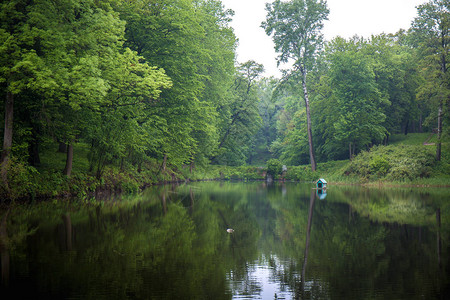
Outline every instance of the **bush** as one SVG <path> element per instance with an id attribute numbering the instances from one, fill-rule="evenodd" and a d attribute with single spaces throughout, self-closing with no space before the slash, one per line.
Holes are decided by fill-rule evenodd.
<path id="1" fill-rule="evenodd" d="M 409 145 L 395 146 L 375 146 L 369 151 L 364 151 L 357 155 L 344 170 L 344 175 L 355 175 L 364 180 L 368 180 L 381 179 L 398 181 L 411 180 L 418 178 L 422 178 L 430 176 L 432 167 L 436 162 L 433 152 L 428 148 L 421 146 L 413 146 Z"/>
<path id="2" fill-rule="evenodd" d="M 267 174 L 271 175 L 273 178 L 277 178 L 282 172 L 282 163 L 277 159 L 271 159 L 267 161 Z"/>
<path id="3" fill-rule="evenodd" d="M 6 166 L 7 170 L 7 176 L 8 186 L 5 186 L 1 181 L 0 192 L 3 198 L 9 198 L 13 200 L 16 199 L 27 197 L 30 195 L 34 196 L 34 182 L 33 178 L 37 170 L 33 167 L 28 166 L 15 158 L 11 157 Z"/>
<path id="4" fill-rule="evenodd" d="M 289 167 L 286 174 L 286 178 L 287 180 L 298 181 L 312 181 L 316 180 L 316 176 L 311 170 L 309 166 L 292 166 L 290 167 Z"/>
<path id="5" fill-rule="evenodd" d="M 377 177 L 381 177 L 386 175 L 390 169 L 391 167 L 389 162 L 385 156 L 379 156 L 375 155 L 371 160 L 369 163 L 369 167 L 370 173 L 376 175 Z"/>

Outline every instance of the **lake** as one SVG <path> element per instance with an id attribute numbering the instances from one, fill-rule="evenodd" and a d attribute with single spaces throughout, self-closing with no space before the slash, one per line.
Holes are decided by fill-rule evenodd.
<path id="1" fill-rule="evenodd" d="M 1 299 L 300 299 L 449 299 L 450 289 L 450 188 L 376 188 L 330 185 L 326 191 L 313 190 L 314 184 L 249 182 L 203 182 L 151 187 L 139 195 L 96 200 L 52 200 L 27 204 L 14 204 L 0 209 Z"/>

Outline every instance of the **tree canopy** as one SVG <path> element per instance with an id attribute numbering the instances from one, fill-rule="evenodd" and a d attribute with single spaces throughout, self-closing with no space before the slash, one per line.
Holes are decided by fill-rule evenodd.
<path id="1" fill-rule="evenodd" d="M 388 144 L 393 133 L 436 132 L 436 158 L 441 160 L 443 143 L 449 135 L 449 78 L 448 73 L 449 35 L 449 0 L 432 0 L 417 7 L 417 15 L 409 29 L 370 37 L 336 38 L 325 42 L 321 30 L 330 13 L 325 0 L 276 0 L 266 5 L 267 18 L 261 25 L 274 42 L 278 62 L 292 64 L 282 78 L 263 78 L 264 66 L 253 60 L 238 63 L 236 59 L 237 39 L 231 24 L 234 12 L 225 8 L 220 0 L 181 0 L 105 1 L 83 0 L 37 1 L 9 0 L 0 2 L 0 91 L 3 100 L 1 108 L 3 140 L 1 162 L 2 190 L 8 191 L 17 174 L 47 172 L 41 165 L 41 154 L 59 150 L 65 151 L 64 167 L 57 171 L 69 177 L 81 164 L 73 158 L 83 154 L 87 161 L 84 171 L 100 179 L 108 168 L 140 172 L 147 168 L 162 173 L 168 164 L 174 170 L 207 166 L 211 163 L 225 165 L 264 164 L 270 159 L 278 159 L 284 164 L 310 164 L 313 171 L 317 162 L 351 158 L 358 153 L 378 144 Z"/>

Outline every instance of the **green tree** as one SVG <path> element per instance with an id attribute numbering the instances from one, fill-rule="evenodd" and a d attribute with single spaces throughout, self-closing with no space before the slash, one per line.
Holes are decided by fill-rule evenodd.
<path id="1" fill-rule="evenodd" d="M 271 155 L 270 150 L 270 145 L 277 139 L 277 134 L 276 121 L 282 107 L 275 94 L 275 89 L 278 83 L 278 80 L 271 78 L 263 78 L 257 82 L 257 92 L 259 100 L 258 104 L 259 114 L 261 117 L 262 123 L 260 128 L 253 138 L 252 146 L 252 150 L 248 158 L 248 164 L 259 165 L 264 164 Z"/>
<path id="2" fill-rule="evenodd" d="M 89 157 L 91 170 L 96 169 L 97 178 L 100 178 L 104 168 L 108 162 L 118 161 L 123 169 L 126 159 L 132 164 L 141 165 L 151 144 L 151 126 L 157 119 L 154 115 L 153 107 L 158 103 L 160 93 L 171 86 L 171 82 L 162 69 L 149 66 L 143 59 L 134 52 L 127 48 L 123 53 L 117 53 L 116 58 L 105 72 L 105 77 L 111 85 L 100 112 L 91 114 L 91 126 L 87 127 L 86 139 L 92 145 Z"/>
<path id="3" fill-rule="evenodd" d="M 29 24 L 39 35 L 40 39 L 37 47 L 43 62 L 42 71 L 37 75 L 32 88 L 42 94 L 45 98 L 44 105 L 52 131 L 58 140 L 68 144 L 66 164 L 63 173 L 69 177 L 71 173 L 73 157 L 73 145 L 81 138 L 90 122 L 91 113 L 99 113 L 106 100 L 106 96 L 111 86 L 106 75 L 108 70 L 116 59 L 123 44 L 124 22 L 119 19 L 118 13 L 114 12 L 108 2 L 67 0 L 55 3 L 43 1 L 37 3 L 30 8 Z"/>
<path id="4" fill-rule="evenodd" d="M 202 16 L 201 25 L 205 32 L 204 40 L 202 46 L 206 55 L 204 61 L 200 63 L 199 71 L 202 76 L 204 88 L 199 98 L 201 104 L 205 109 L 205 117 L 198 120 L 194 127 L 193 136 L 197 143 L 197 149 L 194 156 L 195 163 L 202 165 L 209 163 L 209 159 L 217 152 L 221 132 L 229 117 L 228 110 L 221 108 L 228 107 L 233 101 L 233 91 L 232 87 L 235 79 L 235 56 L 236 38 L 230 25 L 231 19 L 234 13 L 232 10 L 225 10 L 221 2 L 214 0 L 200 1 Z"/>
<path id="5" fill-rule="evenodd" d="M 13 128 L 15 104 L 29 88 L 33 80 L 41 62 L 35 47 L 39 39 L 35 31 L 28 22 L 29 16 L 27 1 L 15 0 L 17 1 L 2 1 L 0 4 L 0 39 L 0 89 L 5 96 L 4 107 L 4 117 L 3 144 L 1 158 L 1 178 L 4 185 L 8 188 L 8 169 L 10 161 L 11 150 L 13 146 Z"/>
<path id="6" fill-rule="evenodd" d="M 228 24 L 232 12 L 224 10 L 220 2 L 211 0 L 207 1 L 177 0 L 157 0 L 159 1 L 120 2 L 117 8 L 121 13 L 121 17 L 127 21 L 126 38 L 126 45 L 144 57 L 151 64 L 163 68 L 172 80 L 174 87 L 161 93 L 161 100 L 155 107 L 155 112 L 166 125 L 162 128 L 155 128 L 157 138 L 154 142 L 155 147 L 152 155 L 178 166 L 198 160 L 203 163 L 216 150 L 218 137 L 217 128 L 217 114 L 222 103 L 228 101 L 228 89 L 234 74 L 234 52 L 236 40 L 232 31 Z"/>
<path id="7" fill-rule="evenodd" d="M 307 75 L 314 65 L 318 51 L 322 48 L 323 38 L 321 31 L 323 27 L 323 21 L 327 19 L 329 11 L 327 7 L 326 1 L 318 0 L 294 0 L 286 2 L 278 0 L 266 5 L 267 14 L 266 21 L 261 24 L 268 35 L 272 35 L 275 45 L 275 50 L 281 54 L 277 57 L 278 63 L 282 63 L 293 62 L 293 70 L 291 74 L 299 72 L 303 91 L 303 97 L 305 102 L 307 122 L 307 128 L 311 168 L 314 172 L 316 168 L 316 162 L 312 135 L 311 122 L 310 103 L 307 85 Z"/>
<path id="8" fill-rule="evenodd" d="M 276 96 L 281 107 L 280 111 L 278 115 L 276 124 L 278 135 L 277 140 L 272 143 L 271 150 L 275 156 L 280 158 L 285 163 L 293 165 L 306 164 L 310 163 L 308 138 L 307 137 L 306 111 L 304 106 L 301 101 L 301 88 L 297 83 L 295 76 L 291 76 L 288 80 L 281 85 L 277 87 Z"/>
<path id="9" fill-rule="evenodd" d="M 402 33 L 400 31 L 396 36 L 381 34 L 383 35 L 374 36 L 365 44 L 362 50 L 373 62 L 372 67 L 375 77 L 375 81 L 381 96 L 390 102 L 383 102 L 383 110 L 386 116 L 385 121 L 383 125 L 390 134 L 404 132 L 406 135 L 414 123 L 418 118 L 419 113 L 416 98 L 416 90 L 418 86 L 419 79 L 417 69 L 417 63 L 412 51 L 409 47 L 402 45 L 398 41 Z"/>
<path id="10" fill-rule="evenodd" d="M 450 96 L 450 83 L 449 76 L 447 71 L 448 67 L 450 40 L 449 34 L 450 20 L 450 1 L 446 0 L 430 0 L 430 1 L 417 7 L 418 15 L 414 20 L 412 26 L 411 31 L 418 45 L 422 55 L 422 68 L 425 80 L 419 91 L 418 97 L 426 97 L 433 103 L 437 110 L 437 126 L 438 138 L 436 152 L 436 156 L 437 160 L 441 160 L 441 141 L 443 130 L 443 120 L 447 114 L 448 120 L 448 100 Z M 444 108 L 445 104 L 447 107 L 446 111 Z"/>
<path id="11" fill-rule="evenodd" d="M 259 99 L 256 91 L 256 81 L 261 75 L 264 70 L 264 66 L 253 61 L 248 61 L 239 65 L 233 86 L 234 100 L 229 105 L 222 108 L 228 113 L 228 117 L 221 126 L 220 138 L 218 148 L 218 155 L 212 159 L 212 162 L 236 165 L 245 163 L 250 149 L 249 142 L 260 127 L 261 121 L 258 109 L 258 105 Z"/>
<path id="12" fill-rule="evenodd" d="M 385 119 L 382 107 L 390 104 L 389 100 L 382 96 L 377 87 L 374 73 L 371 64 L 370 58 L 364 55 L 360 48 L 366 43 L 362 40 L 354 39 L 348 42 L 343 39 L 338 37 L 330 43 L 328 51 L 330 63 L 329 78 L 329 85 L 331 89 L 330 100 L 328 106 L 332 107 L 332 111 L 331 117 L 333 121 L 333 137 L 329 136 L 329 138 L 341 143 L 348 145 L 350 160 L 355 153 L 355 148 L 365 146 L 370 144 L 374 141 L 378 141 L 382 140 L 386 133 L 386 129 L 382 125 Z"/>

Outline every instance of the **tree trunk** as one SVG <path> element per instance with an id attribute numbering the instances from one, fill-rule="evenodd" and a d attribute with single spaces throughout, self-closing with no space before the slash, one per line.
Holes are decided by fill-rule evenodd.
<path id="1" fill-rule="evenodd" d="M 441 159 L 441 143 L 442 125 L 443 106 L 442 100 L 439 101 L 438 114 L 438 126 L 437 131 L 438 137 L 437 135 L 436 152 L 436 158 L 439 162 Z"/>
<path id="2" fill-rule="evenodd" d="M 73 142 L 72 142 L 68 145 L 67 149 L 67 153 L 66 164 L 64 169 L 63 174 L 69 177 L 70 177 L 72 169 L 73 159 Z"/>
<path id="3" fill-rule="evenodd" d="M 440 67 L 441 65 L 442 78 L 446 78 L 447 67 L 446 66 L 446 62 L 448 51 L 448 26 L 445 31 L 443 28 L 440 33 L 441 35 L 441 43 L 442 49 L 445 51 L 441 54 L 441 58 Z M 441 159 L 441 142 L 442 128 L 443 122 L 442 124 L 443 110 L 443 101 L 442 96 L 439 100 L 438 113 L 438 134 L 437 138 L 438 138 L 436 145 L 436 158 L 439 162 Z M 447 82 L 446 86 L 448 89 L 448 84 Z M 443 83 L 445 84 L 445 80 Z M 444 50 L 447 49 L 447 51 Z"/>
<path id="4" fill-rule="evenodd" d="M 164 158 L 162 168 L 163 172 L 164 171 L 166 170 L 167 156 L 167 154 L 164 154 Z"/>
<path id="5" fill-rule="evenodd" d="M 408 119 L 405 126 L 404 135 L 407 135 L 408 133 L 409 125 L 409 121 Z"/>
<path id="6" fill-rule="evenodd" d="M 417 123 L 416 121 L 411 121 L 411 126 L 409 127 L 411 127 L 409 131 L 409 132 L 416 133 L 417 133 L 417 127 L 416 129 Z"/>
<path id="7" fill-rule="evenodd" d="M 58 152 L 62 153 L 66 153 L 67 151 L 67 144 L 63 142 L 59 141 L 57 142 L 59 142 L 58 151 Z"/>
<path id="8" fill-rule="evenodd" d="M 309 150 L 311 166 L 311 170 L 314 171 L 316 170 L 316 163 L 313 144 L 312 136 L 311 121 L 308 93 L 306 83 L 306 71 L 302 69 L 302 84 L 306 109 L 307 119 L 307 129 L 309 146 Z"/>
<path id="9" fill-rule="evenodd" d="M 422 133 L 423 132 L 422 123 L 423 122 L 422 119 L 422 112 L 420 112 L 419 119 L 419 133 Z"/>
<path id="10" fill-rule="evenodd" d="M 6 187 L 8 186 L 7 176 L 8 168 L 8 162 L 9 162 L 13 136 L 13 122 L 14 100 L 14 96 L 11 92 L 7 92 L 6 96 L 5 109 L 5 118 L 3 148 L 1 158 L 1 176 L 2 180 Z"/>
<path id="11" fill-rule="evenodd" d="M 123 156 L 121 159 L 120 167 L 120 171 L 122 171 L 123 173 L 124 169 L 124 160 L 125 160 Z"/>
<path id="12" fill-rule="evenodd" d="M 29 144 L 28 150 L 29 158 L 28 156 L 28 161 L 31 166 L 37 166 L 40 164 L 39 147 L 39 142 L 37 136 L 33 137 Z"/>
<path id="13" fill-rule="evenodd" d="M 353 143 L 349 142 L 349 160 L 352 160 L 352 144 Z"/>

